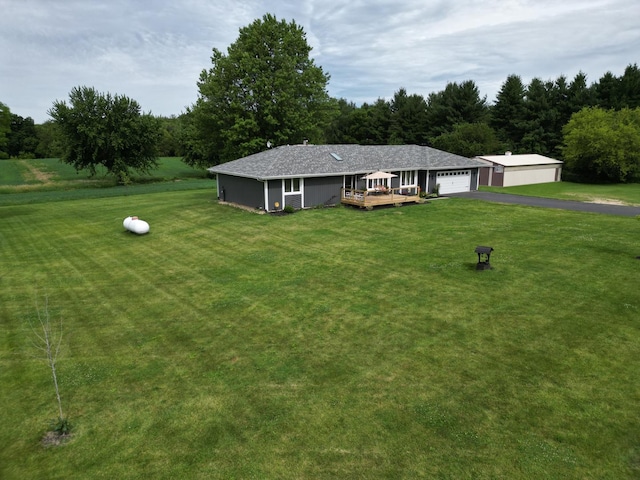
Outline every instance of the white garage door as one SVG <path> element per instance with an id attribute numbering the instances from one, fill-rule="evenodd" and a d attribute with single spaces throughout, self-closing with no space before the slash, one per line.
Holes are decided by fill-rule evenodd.
<path id="1" fill-rule="evenodd" d="M 452 193 L 466 192 L 470 191 L 471 173 L 469 170 L 463 170 L 459 171 L 454 171 L 438 172 L 436 183 L 440 184 L 439 194 L 444 195 Z"/>

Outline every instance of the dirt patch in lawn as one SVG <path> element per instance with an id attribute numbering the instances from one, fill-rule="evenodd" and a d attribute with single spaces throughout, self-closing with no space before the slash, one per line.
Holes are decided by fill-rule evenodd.
<path id="1" fill-rule="evenodd" d="M 21 160 L 20 164 L 27 169 L 28 172 L 26 181 L 36 181 L 42 184 L 51 184 L 51 178 L 53 177 L 53 173 L 49 172 L 45 172 L 39 169 L 29 161 Z"/>
<path id="2" fill-rule="evenodd" d="M 611 205 L 630 206 L 631 204 L 617 199 L 613 199 L 586 195 L 582 194 L 570 194 L 571 196 L 578 197 L 577 200 L 588 203 L 604 204 Z"/>
<path id="3" fill-rule="evenodd" d="M 263 210 L 258 209 L 235 203 L 220 200 L 217 202 L 221 205 L 227 205 L 236 208 L 254 213 L 261 214 L 267 213 Z"/>
<path id="4" fill-rule="evenodd" d="M 55 432 L 50 431 L 45 434 L 41 440 L 41 445 L 46 448 L 49 447 L 61 446 L 67 443 L 71 440 L 72 436 L 71 434 L 59 434 Z"/>
<path id="5" fill-rule="evenodd" d="M 620 200 L 615 199 L 611 199 L 595 197 L 594 198 L 590 198 L 586 201 L 589 203 L 605 204 L 612 205 L 619 205 L 624 206 L 629 205 L 629 204 Z"/>

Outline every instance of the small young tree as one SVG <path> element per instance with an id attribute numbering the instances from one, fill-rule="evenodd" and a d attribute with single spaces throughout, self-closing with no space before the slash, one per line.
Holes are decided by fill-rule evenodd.
<path id="1" fill-rule="evenodd" d="M 62 319 L 55 325 L 51 320 L 48 305 L 48 297 L 45 296 L 44 307 L 41 309 L 36 300 L 36 305 L 38 325 L 31 325 L 35 338 L 34 343 L 37 349 L 44 353 L 48 366 L 51 370 L 52 377 L 58 409 L 58 420 L 54 422 L 52 430 L 59 435 L 64 435 L 69 433 L 71 427 L 69 422 L 63 413 L 62 404 L 57 376 L 56 364 L 62 341 Z"/>

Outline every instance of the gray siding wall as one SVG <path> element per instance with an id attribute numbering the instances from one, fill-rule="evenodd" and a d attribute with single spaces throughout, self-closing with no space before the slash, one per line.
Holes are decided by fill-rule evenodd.
<path id="1" fill-rule="evenodd" d="M 218 182 L 220 190 L 218 194 L 219 199 L 225 201 L 239 204 L 254 208 L 264 208 L 264 186 L 263 182 L 247 178 L 218 174 Z"/>
<path id="2" fill-rule="evenodd" d="M 435 171 L 430 171 L 429 174 L 427 189 L 427 192 L 432 193 L 437 183 L 437 172 Z"/>
<path id="3" fill-rule="evenodd" d="M 285 206 L 289 206 L 289 205 L 296 209 L 301 209 L 302 207 L 302 195 L 300 194 L 293 194 L 291 195 L 286 195 L 285 198 Z"/>
<path id="4" fill-rule="evenodd" d="M 268 180 L 268 206 L 267 210 L 272 211 L 276 210 L 275 204 L 277 201 L 280 205 L 278 209 L 282 209 L 285 205 L 282 205 L 282 181 L 278 179 L 279 180 Z"/>
<path id="5" fill-rule="evenodd" d="M 477 168 L 473 168 L 475 169 L 471 169 L 471 179 L 470 190 L 473 191 L 477 190 L 478 180 L 479 169 Z"/>
<path id="6" fill-rule="evenodd" d="M 335 176 L 337 177 L 304 178 L 304 208 L 311 208 L 320 205 L 335 205 L 340 203 L 341 195 L 341 190 L 343 183 L 343 176 Z"/>
<path id="7" fill-rule="evenodd" d="M 423 191 L 428 191 L 428 183 L 427 172 L 423 170 L 419 170 L 421 171 L 418 171 L 418 184 L 422 192 Z"/>

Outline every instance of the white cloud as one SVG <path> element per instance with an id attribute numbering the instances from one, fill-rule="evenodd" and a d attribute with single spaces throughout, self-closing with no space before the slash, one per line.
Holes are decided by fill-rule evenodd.
<path id="1" fill-rule="evenodd" d="M 239 29 L 270 12 L 280 19 L 294 20 L 305 29 L 315 62 L 331 75 L 329 93 L 358 103 L 375 101 L 379 97 L 390 98 L 400 87 L 422 95 L 441 90 L 451 81 L 474 80 L 490 101 L 509 74 L 516 73 L 528 82 L 534 75 L 545 79 L 585 72 L 593 82 L 609 70 L 619 75 L 628 64 L 638 62 L 640 5 L 634 0 L 541 0 L 436 0 L 355 0 L 348 2 L 333 0 L 252 0 L 244 2 L 199 0 L 152 0 L 144 2 L 113 0 L 0 0 L 0 101 L 7 104 L 14 113 L 42 122 L 55 99 L 65 100 L 73 86 L 84 85 L 106 92 L 123 94 L 137 100 L 144 110 L 163 115 L 178 114 L 197 98 L 197 82 L 200 71 L 209 67 L 212 47 L 224 50 L 237 39 Z"/>

